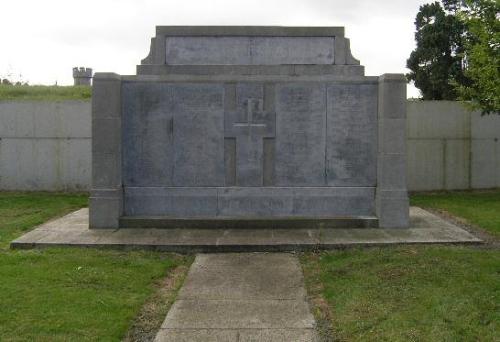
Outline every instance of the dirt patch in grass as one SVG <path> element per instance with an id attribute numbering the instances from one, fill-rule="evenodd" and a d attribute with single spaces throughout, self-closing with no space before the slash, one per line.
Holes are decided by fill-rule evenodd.
<path id="1" fill-rule="evenodd" d="M 192 257 L 183 257 L 182 263 L 173 270 L 165 277 L 159 280 L 155 285 L 155 290 L 152 296 L 149 297 L 132 323 L 123 341 L 126 342 L 147 342 L 154 341 L 155 337 L 163 322 L 171 306 L 175 300 L 178 292 L 184 281 L 190 266 L 194 258 Z"/>

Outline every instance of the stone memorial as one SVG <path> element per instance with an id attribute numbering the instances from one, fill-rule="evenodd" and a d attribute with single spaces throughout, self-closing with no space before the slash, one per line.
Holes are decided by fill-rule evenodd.
<path id="1" fill-rule="evenodd" d="M 289 227 L 365 227 L 404 228 L 408 226 L 408 199 L 406 186 L 405 129 L 406 81 L 403 75 L 393 74 L 371 77 L 364 75 L 364 67 L 351 55 L 349 41 L 340 27 L 196 27 L 158 26 L 149 54 L 137 68 L 137 75 L 123 76 L 111 73 L 96 73 L 94 79 L 92 116 L 93 128 L 93 166 L 90 205 L 90 228 L 148 227 L 234 228 L 255 227 L 270 228 Z"/>

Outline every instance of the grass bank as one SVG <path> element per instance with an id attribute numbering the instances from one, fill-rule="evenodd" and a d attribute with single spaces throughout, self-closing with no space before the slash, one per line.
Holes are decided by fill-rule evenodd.
<path id="1" fill-rule="evenodd" d="M 87 100 L 91 98 L 92 88 L 87 86 L 33 86 L 23 85 L 19 86 L 7 85 L 0 85 L 0 100 L 32 100 L 49 101 L 72 100 Z"/>
<path id="2" fill-rule="evenodd" d="M 119 341 L 125 336 L 148 299 L 155 296 L 161 283 L 181 265 L 186 270 L 191 259 L 171 254 L 148 252 L 124 252 L 88 249 L 81 249 L 11 250 L 7 247 L 11 240 L 50 218 L 61 215 L 87 205 L 87 195 L 50 194 L 46 193 L 0 193 L 0 341 Z M 167 308 L 163 306 L 155 311 L 164 317 Z"/>
<path id="3" fill-rule="evenodd" d="M 497 339 L 500 328 L 500 252 L 496 250 L 484 250 L 467 247 L 420 247 L 357 249 L 302 255 L 301 259 L 303 266 L 307 287 L 315 305 L 315 314 L 320 324 L 321 332 L 326 341 L 493 341 Z"/>
<path id="4" fill-rule="evenodd" d="M 461 246 L 411 246 L 357 249 L 317 253 L 304 253 L 301 257 L 306 283 L 324 341 L 497 341 L 500 331 L 500 250 L 496 247 L 500 230 L 500 190 L 496 191 L 420 193 L 411 196 L 411 204 L 454 215 L 456 219 L 463 221 L 491 234 L 490 248 L 481 248 Z"/>

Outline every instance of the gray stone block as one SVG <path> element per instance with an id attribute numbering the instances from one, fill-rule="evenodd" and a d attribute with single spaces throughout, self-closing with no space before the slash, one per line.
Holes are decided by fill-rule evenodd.
<path id="1" fill-rule="evenodd" d="M 92 229 L 106 229 L 119 228 L 119 218 L 122 214 L 122 203 L 121 194 L 111 190 L 109 194 L 103 193 L 93 193 L 89 200 L 89 227 Z"/>
<path id="2" fill-rule="evenodd" d="M 190 85 L 173 85 L 173 137 L 174 145 L 173 186 L 223 186 L 225 181 L 224 160 L 224 116 L 223 105 L 224 87 L 220 85 L 194 84 Z"/>
<path id="3" fill-rule="evenodd" d="M 217 188 L 175 187 L 126 187 L 124 190 L 124 215 L 129 216 L 161 216 L 184 217 L 214 217 L 217 213 Z"/>
<path id="4" fill-rule="evenodd" d="M 154 75 L 191 76 L 195 75 L 200 76 L 205 75 L 214 77 L 223 75 L 235 77 L 240 75 L 255 76 L 259 75 L 264 76 L 274 75 L 275 76 L 316 76 L 331 75 L 337 77 L 355 77 L 364 76 L 364 66 L 356 65 L 173 65 L 162 64 L 158 65 L 137 65 L 137 71 L 138 75 Z"/>
<path id="5" fill-rule="evenodd" d="M 304 83 L 293 83 L 289 84 L 277 84 L 276 89 L 276 163 L 275 176 L 276 186 L 318 186 L 325 185 L 325 154 L 326 132 L 326 90 L 324 84 Z"/>
<path id="6" fill-rule="evenodd" d="M 379 154 L 378 163 L 378 187 L 384 190 L 389 189 L 396 190 L 406 190 L 406 156 L 403 154 Z"/>
<path id="7" fill-rule="evenodd" d="M 92 109 L 93 118 L 117 117 L 121 116 L 121 81 L 119 76 L 114 74 L 104 74 L 96 73 L 94 77 L 93 84 Z"/>
<path id="8" fill-rule="evenodd" d="M 377 195 L 377 215 L 379 219 L 379 228 L 409 228 L 409 200 L 405 191 L 380 191 Z"/>
<path id="9" fill-rule="evenodd" d="M 341 84 L 329 84 L 327 89 L 328 93 L 328 108 L 326 128 L 327 132 L 326 163 L 327 182 L 329 186 L 376 186 L 377 130 L 377 86 L 370 84 L 358 84 L 360 85 Z"/>
<path id="10" fill-rule="evenodd" d="M 234 216 L 247 217 L 258 217 L 291 216 L 293 213 L 294 203 L 294 196 L 293 189 L 289 188 L 258 188 L 250 187 L 248 188 L 228 188 L 219 190 L 218 203 L 218 214 L 221 216 L 236 217 Z"/>
<path id="11" fill-rule="evenodd" d="M 156 32 L 157 36 L 256 36 L 299 37 L 343 37 L 345 33 L 344 27 L 322 27 L 318 26 L 312 27 L 295 27 L 273 26 L 156 26 Z"/>
<path id="12" fill-rule="evenodd" d="M 166 63 L 172 65 L 257 65 L 290 64 L 334 64 L 334 37 L 271 37 L 227 36 L 223 37 L 191 36 L 166 36 Z"/>
<path id="13" fill-rule="evenodd" d="M 379 119 L 400 119 L 406 117 L 406 80 L 404 75 L 394 74 L 386 74 L 379 77 L 379 101 L 378 103 Z"/>
<path id="14" fill-rule="evenodd" d="M 121 150 L 121 118 L 117 117 L 108 117 L 106 118 L 97 118 L 93 120 L 92 135 L 92 150 L 94 153 L 98 153 L 119 154 Z"/>
<path id="15" fill-rule="evenodd" d="M 222 85 L 152 83 L 124 83 L 124 130 L 126 137 L 124 141 L 124 168 L 126 185 L 135 186 L 223 186 L 225 177 L 224 165 L 223 106 L 223 93 L 224 89 Z"/>
<path id="16" fill-rule="evenodd" d="M 381 119 L 379 123 L 379 135 L 380 139 L 379 144 L 379 152 L 384 153 L 406 153 L 407 142 L 406 131 L 406 119 Z"/>
<path id="17" fill-rule="evenodd" d="M 92 155 L 92 189 L 113 188 L 121 186 L 122 182 L 121 163 L 121 157 L 117 154 L 94 152 Z"/>
<path id="18" fill-rule="evenodd" d="M 374 188 L 352 187 L 326 188 L 298 188 L 294 190 L 293 212 L 295 216 L 322 217 L 350 217 L 371 216 L 375 215 L 375 211 L 374 198 L 375 200 Z"/>

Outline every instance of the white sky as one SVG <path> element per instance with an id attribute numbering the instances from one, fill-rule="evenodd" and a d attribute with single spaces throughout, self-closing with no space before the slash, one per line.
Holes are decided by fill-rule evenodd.
<path id="1" fill-rule="evenodd" d="M 353 55 L 365 66 L 367 75 L 377 75 L 388 72 L 405 73 L 406 60 L 414 47 L 414 20 L 420 5 L 432 0 L 202 0 L 88 0 L 84 1 L 64 0 L 2 0 L 0 26 L 0 76 L 19 80 L 20 76 L 31 84 L 52 84 L 67 85 L 72 84 L 72 66 L 92 67 L 95 71 L 125 74 L 135 74 L 135 66 L 147 55 L 151 38 L 154 34 L 156 25 L 273 25 L 296 26 L 346 26 L 346 37 L 350 38 Z M 408 87 L 408 96 L 418 96 L 418 91 L 412 86 Z"/>

